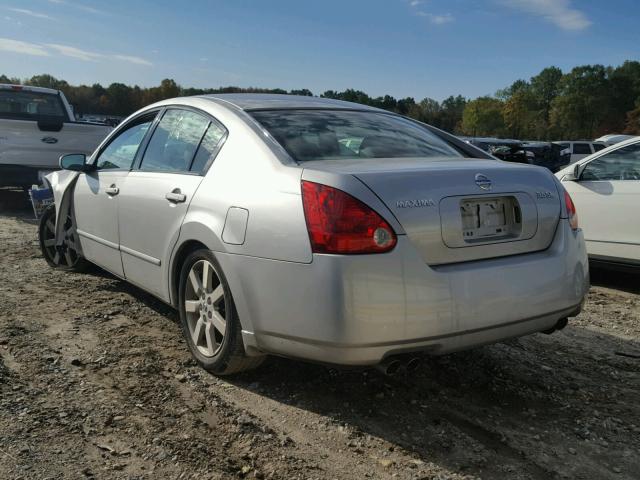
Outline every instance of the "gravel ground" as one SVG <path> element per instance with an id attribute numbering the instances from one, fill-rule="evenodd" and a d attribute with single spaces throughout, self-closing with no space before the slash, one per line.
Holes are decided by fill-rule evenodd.
<path id="1" fill-rule="evenodd" d="M 154 298 L 97 269 L 80 275 L 50 270 L 40 255 L 29 210 L 15 208 L 24 200 L 17 192 L 0 191 L 0 479 L 242 478 L 323 479 L 397 478 L 402 479 L 556 479 L 640 479 L 640 276 L 596 273 L 585 311 L 564 330 L 549 336 L 538 334 L 468 352 L 427 359 L 416 373 L 386 377 L 375 370 L 339 371 L 274 357 L 254 372 L 229 379 L 217 379 L 195 366 L 181 338 L 176 313 Z"/>

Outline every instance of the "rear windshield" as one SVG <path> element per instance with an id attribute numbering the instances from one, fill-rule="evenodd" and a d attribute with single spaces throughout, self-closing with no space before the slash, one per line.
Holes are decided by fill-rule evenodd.
<path id="1" fill-rule="evenodd" d="M 46 118 L 59 117 L 61 121 L 67 120 L 66 113 L 59 95 L 34 92 L 0 89 L 0 118 L 11 119 L 36 120 L 46 117 Z"/>
<path id="2" fill-rule="evenodd" d="M 385 158 L 418 157 L 461 157 L 463 155 L 446 142 L 425 128 L 401 117 L 384 113 L 338 110 L 273 110 L 269 111 L 255 111 L 250 113 L 282 146 L 295 161 L 300 162 L 320 160 Z"/>

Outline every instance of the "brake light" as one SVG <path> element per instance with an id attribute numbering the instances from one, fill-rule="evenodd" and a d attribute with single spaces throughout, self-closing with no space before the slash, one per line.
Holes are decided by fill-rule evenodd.
<path id="1" fill-rule="evenodd" d="M 569 220 L 569 224 L 573 230 L 577 230 L 579 226 L 578 223 L 578 217 L 576 208 L 568 192 L 565 189 L 564 196 L 567 216 Z"/>
<path id="2" fill-rule="evenodd" d="M 348 254 L 382 253 L 392 250 L 397 242 L 397 238 L 391 226 L 377 213 L 365 204 L 339 189 L 316 183 L 302 180 L 302 195 L 305 217 L 313 253 Z"/>

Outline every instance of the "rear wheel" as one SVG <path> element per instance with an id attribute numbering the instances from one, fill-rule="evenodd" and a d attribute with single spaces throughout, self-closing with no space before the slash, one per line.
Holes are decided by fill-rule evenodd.
<path id="1" fill-rule="evenodd" d="M 181 270 L 179 290 L 179 311 L 183 333 L 192 354 L 198 363 L 205 369 L 217 375 L 228 375 L 254 368 L 261 364 L 265 357 L 250 357 L 246 356 L 242 340 L 240 324 L 234 302 L 226 279 L 218 262 L 210 250 L 200 249 L 190 254 L 185 261 Z"/>
<path id="2" fill-rule="evenodd" d="M 40 220 L 39 229 L 39 241 L 42 253 L 46 261 L 51 267 L 63 270 L 74 271 L 82 271 L 89 263 L 81 257 L 79 247 L 79 241 L 75 222 L 71 208 L 64 222 L 64 237 L 61 245 L 56 245 L 55 230 L 56 212 L 55 205 L 51 205 L 44 212 Z"/>

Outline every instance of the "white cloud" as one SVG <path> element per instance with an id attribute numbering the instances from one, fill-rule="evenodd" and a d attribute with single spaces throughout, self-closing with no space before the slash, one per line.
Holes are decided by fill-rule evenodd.
<path id="1" fill-rule="evenodd" d="M 50 54 L 41 46 L 36 44 L 15 40 L 4 38 L 0 38 L 0 50 L 9 52 L 35 56 L 49 56 Z"/>
<path id="2" fill-rule="evenodd" d="M 435 25 L 443 25 L 452 22 L 456 19 L 450 13 L 438 14 L 433 13 L 425 11 L 419 8 L 426 1 L 422 0 L 410 0 L 409 5 L 415 15 L 425 18 L 431 23 Z"/>
<path id="3" fill-rule="evenodd" d="M 57 44 L 46 44 L 46 46 L 56 51 L 60 54 L 69 57 L 85 61 L 97 61 L 101 59 L 110 59 L 127 62 L 138 65 L 150 66 L 154 65 L 151 62 L 143 58 L 135 56 L 119 54 L 102 54 L 85 50 L 72 46 Z"/>
<path id="4" fill-rule="evenodd" d="M 85 5 L 80 4 L 75 0 L 74 3 L 70 3 L 65 0 L 47 0 L 51 3 L 58 5 L 63 5 L 80 10 L 90 13 L 94 14 L 103 15 L 109 15 L 109 13 L 105 11 L 92 7 Z"/>
<path id="5" fill-rule="evenodd" d="M 589 27 L 592 23 L 583 12 L 571 7 L 571 0 L 498 0 L 503 5 L 530 14 L 542 17 L 549 22 L 564 30 L 573 31 L 578 31 Z"/>
<path id="6" fill-rule="evenodd" d="M 51 56 L 51 51 L 60 55 L 84 61 L 114 60 L 144 66 L 153 66 L 152 62 L 140 57 L 136 56 L 120 54 L 106 54 L 89 51 L 74 46 L 50 43 L 48 44 L 39 44 L 31 43 L 5 38 L 0 38 L 0 51 L 5 51 L 27 55 L 38 56 Z"/>
<path id="7" fill-rule="evenodd" d="M 119 60 L 132 63 L 134 64 L 148 66 L 153 66 L 152 62 L 149 61 L 140 57 L 135 56 L 125 55 L 114 54 L 109 57 Z"/>
<path id="8" fill-rule="evenodd" d="M 46 44 L 46 46 L 56 51 L 60 54 L 66 56 L 78 59 L 85 61 L 96 61 L 99 59 L 104 57 L 104 55 L 80 49 L 76 47 L 64 45 L 56 44 Z"/>
<path id="9" fill-rule="evenodd" d="M 18 8 L 9 8 L 7 9 L 13 12 L 22 14 L 37 18 L 43 19 L 47 19 L 51 20 L 53 18 L 48 15 L 30 10 L 26 9 Z"/>
<path id="10" fill-rule="evenodd" d="M 454 17 L 449 13 L 441 14 L 434 14 L 426 12 L 420 11 L 416 13 L 418 15 L 427 18 L 431 23 L 437 25 L 441 25 L 452 22 L 454 21 Z"/>
<path id="11" fill-rule="evenodd" d="M 9 16 L 4 16 L 4 20 L 11 23 L 16 26 L 21 27 L 23 26 L 23 23 L 19 20 Z"/>

